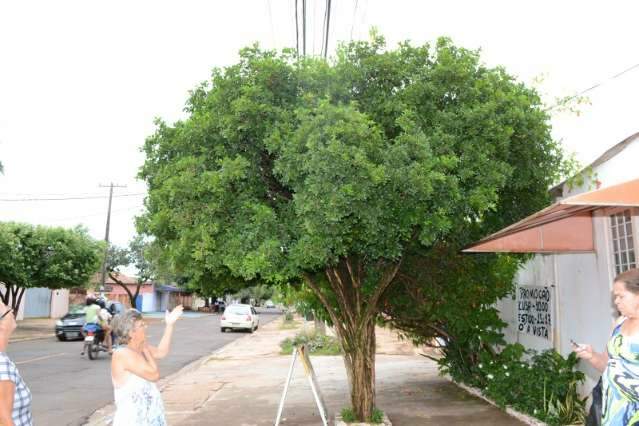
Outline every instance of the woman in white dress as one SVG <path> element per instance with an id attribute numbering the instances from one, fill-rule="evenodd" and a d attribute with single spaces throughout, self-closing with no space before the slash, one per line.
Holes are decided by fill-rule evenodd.
<path id="1" fill-rule="evenodd" d="M 181 304 L 165 315 L 166 328 L 157 348 L 147 343 L 145 331 L 146 325 L 140 312 L 134 309 L 130 309 L 116 317 L 113 327 L 121 345 L 114 353 L 111 366 L 116 410 L 112 426 L 166 426 L 161 394 L 154 383 L 161 377 L 156 360 L 165 357 L 169 352 L 174 325 L 183 312 Z"/>

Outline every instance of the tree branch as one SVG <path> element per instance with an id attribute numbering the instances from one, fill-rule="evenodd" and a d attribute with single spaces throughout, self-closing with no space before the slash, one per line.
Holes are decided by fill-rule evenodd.
<path id="1" fill-rule="evenodd" d="M 314 292 L 326 309 L 328 313 L 331 320 L 336 328 L 336 331 L 340 336 L 345 337 L 346 335 L 346 331 L 343 324 L 334 308 L 332 304 L 330 304 L 325 294 L 321 290 L 319 286 L 312 277 L 309 273 L 303 272 L 302 275 L 305 281 Z"/>
<path id="2" fill-rule="evenodd" d="M 112 272 L 108 272 L 109 277 L 117 284 L 121 286 L 126 292 L 128 295 L 133 308 L 135 308 L 135 299 L 133 295 L 126 284 L 125 284 L 115 276 Z M 137 292 L 136 295 L 137 297 Z"/>
<path id="3" fill-rule="evenodd" d="M 341 279 L 334 268 L 327 268 L 325 271 L 331 287 L 335 293 L 337 301 L 340 306 L 344 318 L 347 319 L 348 330 L 352 335 L 356 330 L 357 322 L 353 316 L 352 311 L 349 306 L 342 280 Z M 331 277 L 331 272 L 335 276 Z"/>
<path id="4" fill-rule="evenodd" d="M 370 299 L 365 313 L 362 317 L 361 322 L 358 326 L 358 332 L 366 324 L 378 309 L 379 300 L 388 287 L 390 286 L 402 263 L 403 257 L 391 267 L 383 276 L 373 295 Z"/>

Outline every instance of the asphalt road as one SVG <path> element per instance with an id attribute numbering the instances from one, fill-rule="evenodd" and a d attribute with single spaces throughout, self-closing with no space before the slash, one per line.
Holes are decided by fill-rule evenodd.
<path id="1" fill-rule="evenodd" d="M 18 368 L 22 376 L 32 392 L 34 424 L 51 426 L 82 425 L 95 410 L 113 402 L 113 391 L 110 376 L 110 356 L 102 352 L 97 360 L 91 361 L 86 356 L 79 356 L 83 345 L 81 341 L 61 342 L 53 338 L 11 343 L 7 352 Z M 245 335 L 245 332 L 220 333 L 219 316 L 215 314 L 202 316 L 197 318 L 183 318 L 176 324 L 171 351 L 168 357 L 159 362 L 162 377 L 172 374 L 184 366 L 218 349 L 232 341 Z M 162 323 L 154 322 L 147 328 L 147 335 L 152 344 L 158 344 L 164 328 Z M 260 324 L 265 324 L 275 319 L 279 313 L 273 310 L 259 309 L 260 317 Z"/>

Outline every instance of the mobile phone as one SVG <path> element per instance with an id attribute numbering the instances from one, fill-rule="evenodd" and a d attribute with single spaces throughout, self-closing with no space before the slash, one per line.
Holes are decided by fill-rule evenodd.
<path id="1" fill-rule="evenodd" d="M 570 339 L 571 344 L 576 348 L 580 348 L 581 346 L 581 345 L 577 343 L 572 339 Z"/>

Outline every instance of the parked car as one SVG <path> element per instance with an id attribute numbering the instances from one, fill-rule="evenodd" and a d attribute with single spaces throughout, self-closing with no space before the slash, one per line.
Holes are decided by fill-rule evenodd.
<path id="1" fill-rule="evenodd" d="M 85 324 L 85 320 L 84 305 L 73 305 L 68 313 L 55 322 L 55 336 L 61 341 L 83 339 L 84 337 L 83 327 Z M 106 301 L 106 307 L 113 316 L 123 313 L 126 308 L 121 302 L 115 301 Z"/>
<path id="2" fill-rule="evenodd" d="M 55 322 L 55 331 L 56 337 L 61 341 L 79 339 L 83 339 L 83 333 L 82 329 L 85 323 L 84 305 L 74 305 L 68 313 Z"/>
<path id="3" fill-rule="evenodd" d="M 273 301 L 269 300 L 267 300 L 264 305 L 265 308 L 272 309 L 276 307 Z"/>
<path id="4" fill-rule="evenodd" d="M 220 323 L 221 331 L 224 332 L 227 330 L 247 330 L 251 333 L 259 328 L 259 316 L 252 306 L 244 304 L 232 304 L 227 307 L 220 319 Z"/>

